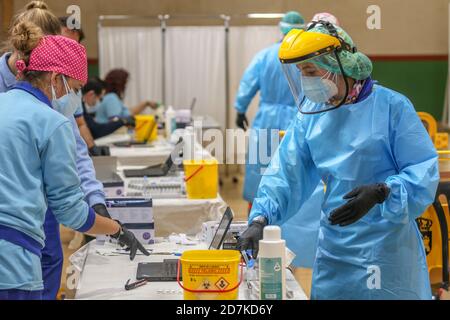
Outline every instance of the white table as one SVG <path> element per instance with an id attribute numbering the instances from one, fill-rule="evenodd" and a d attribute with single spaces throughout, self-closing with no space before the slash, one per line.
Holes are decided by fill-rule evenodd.
<path id="1" fill-rule="evenodd" d="M 193 117 L 193 121 L 201 121 L 201 126 L 202 130 L 214 129 L 218 129 L 221 130 L 222 128 L 220 124 L 212 117 L 208 115 L 204 116 L 195 116 L 195 114 Z"/>
<path id="2" fill-rule="evenodd" d="M 111 155 L 117 157 L 118 159 L 119 166 L 150 166 L 164 162 L 173 150 L 173 145 L 162 137 L 158 137 L 158 139 L 147 145 L 139 145 L 127 147 L 116 147 L 112 143 L 130 141 L 135 137 L 132 134 L 122 133 L 112 134 L 102 138 L 95 140 L 96 145 L 103 146 L 109 146 Z"/>
<path id="3" fill-rule="evenodd" d="M 86 299 L 93 300 L 97 299 L 112 300 L 179 300 L 183 299 L 183 294 L 181 289 L 176 282 L 152 282 L 133 290 L 127 291 L 124 288 L 126 281 L 134 282 L 136 278 L 137 267 L 139 262 L 163 261 L 163 259 L 169 259 L 175 257 L 170 255 L 151 255 L 148 257 L 141 255 L 137 255 L 134 261 L 130 261 L 128 256 L 124 255 L 118 256 L 105 256 L 99 255 L 95 250 L 102 246 L 92 242 L 87 245 L 85 253 L 78 257 L 78 267 L 81 272 L 78 283 L 77 289 L 74 295 L 74 299 Z M 290 299 L 297 300 L 308 300 L 303 290 L 290 272 L 286 270 L 287 287 L 294 294 Z M 175 250 L 179 252 L 192 249 L 204 249 L 206 244 L 201 244 L 193 246 L 185 246 L 168 243 L 156 244 L 150 247 L 162 252 Z M 241 285 L 239 291 L 239 300 L 246 300 L 248 291 L 245 279 Z M 250 282 L 254 285 L 253 281 Z"/>
<path id="4" fill-rule="evenodd" d="M 131 134 L 123 133 L 117 133 L 95 140 L 96 145 L 101 146 L 110 146 L 110 155 L 118 158 L 118 163 L 119 169 L 136 168 L 138 169 L 162 163 L 166 160 L 174 149 L 174 143 L 170 142 L 161 136 L 158 136 L 157 140 L 145 145 L 139 145 L 127 147 L 117 147 L 112 144 L 118 142 L 130 141 L 135 137 Z M 204 149 L 200 143 L 196 142 L 195 147 L 195 157 L 199 159 L 206 159 L 211 158 L 211 154 Z M 177 132 L 177 134 L 173 136 L 173 140 L 177 141 L 176 137 L 181 136 L 183 130 Z"/>

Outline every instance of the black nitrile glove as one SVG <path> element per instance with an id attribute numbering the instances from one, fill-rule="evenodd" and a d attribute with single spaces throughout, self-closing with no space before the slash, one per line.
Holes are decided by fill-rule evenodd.
<path id="1" fill-rule="evenodd" d="M 112 219 L 105 205 L 101 203 L 100 203 L 93 206 L 92 207 L 93 210 L 98 214 L 106 218 Z"/>
<path id="2" fill-rule="evenodd" d="M 252 254 L 253 258 L 257 258 L 258 253 L 259 249 L 259 242 L 263 237 L 263 229 L 267 224 L 267 220 L 261 217 L 262 219 L 257 218 L 257 219 L 252 221 L 250 225 L 241 235 L 238 240 L 237 247 L 239 251 L 244 251 L 250 249 L 252 250 Z"/>
<path id="3" fill-rule="evenodd" d="M 124 125 L 130 127 L 135 127 L 136 123 L 135 121 L 135 117 L 131 116 L 127 116 L 129 117 L 124 117 L 120 118 L 120 120 L 123 124 Z"/>
<path id="4" fill-rule="evenodd" d="M 237 116 L 236 121 L 236 125 L 240 128 L 244 129 L 242 130 L 247 130 L 248 126 L 248 121 L 246 117 L 245 113 L 238 113 Z"/>
<path id="5" fill-rule="evenodd" d="M 122 246 L 126 246 L 130 251 L 130 260 L 134 260 L 135 256 L 136 256 L 137 250 L 141 251 L 144 255 L 149 256 L 150 254 L 136 238 L 134 234 L 121 225 L 121 227 L 118 233 L 111 235 L 112 238 L 117 239 L 118 243 Z M 121 223 L 116 220 L 119 224 Z"/>
<path id="6" fill-rule="evenodd" d="M 343 198 L 349 201 L 342 206 L 332 211 L 329 218 L 330 223 L 333 225 L 347 226 L 357 221 L 370 211 L 369 210 L 377 204 L 383 203 L 389 195 L 390 189 L 385 183 L 379 183 L 377 184 L 367 185 L 356 188 L 344 196 Z"/>
<path id="7" fill-rule="evenodd" d="M 96 156 L 110 156 L 110 150 L 108 146 L 97 146 L 95 145 L 89 149 L 89 155 L 93 157 Z"/>

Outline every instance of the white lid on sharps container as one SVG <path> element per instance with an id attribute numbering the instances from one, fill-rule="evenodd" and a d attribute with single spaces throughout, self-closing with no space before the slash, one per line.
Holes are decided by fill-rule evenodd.
<path id="1" fill-rule="evenodd" d="M 263 240 L 272 241 L 276 241 L 281 240 L 281 228 L 278 226 L 266 226 L 263 231 Z"/>

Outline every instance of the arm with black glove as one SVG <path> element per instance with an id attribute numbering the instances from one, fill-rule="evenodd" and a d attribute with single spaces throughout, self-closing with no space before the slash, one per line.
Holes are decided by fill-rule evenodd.
<path id="1" fill-rule="evenodd" d="M 244 130 L 247 130 L 248 126 L 248 121 L 246 117 L 245 113 L 238 113 L 237 116 L 236 121 L 236 125 L 240 128 Z"/>
<path id="2" fill-rule="evenodd" d="M 128 127 L 135 127 L 136 123 L 135 121 L 135 117 L 133 116 L 126 116 L 128 117 L 124 117 L 120 118 L 120 120 L 123 124 L 124 125 Z"/>
<path id="3" fill-rule="evenodd" d="M 252 254 L 253 258 L 257 258 L 258 253 L 259 249 L 259 242 L 263 237 L 263 230 L 267 223 L 266 217 L 259 216 L 252 220 L 249 226 L 242 234 L 239 238 L 238 241 L 237 247 L 239 251 L 244 251 L 250 249 L 252 250 Z"/>
<path id="4" fill-rule="evenodd" d="M 343 199 L 348 200 L 347 203 L 332 211 L 329 218 L 331 225 L 347 226 L 359 220 L 365 215 L 377 204 L 383 203 L 389 195 L 390 191 L 389 187 L 384 183 L 376 183 L 378 184 L 366 185 L 356 188 L 344 196 Z"/>
<path id="5" fill-rule="evenodd" d="M 92 209 L 98 214 L 106 218 L 112 219 L 111 218 L 111 217 L 105 205 L 106 204 L 100 203 L 93 206 L 92 205 Z"/>
<path id="6" fill-rule="evenodd" d="M 89 154 L 91 157 L 96 156 L 110 156 L 110 150 L 108 146 L 97 146 L 95 145 L 89 149 Z"/>
<path id="7" fill-rule="evenodd" d="M 128 230 L 124 227 L 122 225 L 119 221 L 115 220 L 119 223 L 120 227 L 120 230 L 115 234 L 110 236 L 112 237 L 112 238 L 117 240 L 120 245 L 123 246 L 127 247 L 130 251 L 130 260 L 132 260 L 136 257 L 137 250 L 141 251 L 144 255 L 149 256 L 150 254 L 136 238 L 132 232 Z"/>

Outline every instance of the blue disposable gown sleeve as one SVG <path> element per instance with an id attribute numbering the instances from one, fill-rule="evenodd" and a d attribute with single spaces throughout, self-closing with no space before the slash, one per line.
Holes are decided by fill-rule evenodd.
<path id="1" fill-rule="evenodd" d="M 48 205 L 53 212 L 58 222 L 70 228 L 81 231 L 89 230 L 92 226 L 95 220 L 95 214 L 93 211 L 83 199 L 84 195 L 80 187 L 80 180 L 76 169 L 75 160 L 75 141 L 69 122 L 63 122 L 50 136 L 41 149 L 41 164 L 43 176 L 44 187 Z"/>
<path id="2" fill-rule="evenodd" d="M 72 125 L 73 135 L 75 136 L 76 144 L 76 165 L 77 169 L 81 182 L 81 187 L 85 195 L 85 200 L 91 206 L 101 203 L 105 204 L 105 195 L 103 191 L 103 186 L 101 182 L 96 179 L 96 174 L 94 166 L 92 160 L 89 155 L 87 146 L 83 138 L 81 136 L 75 119 L 73 116 L 69 119 Z"/>
<path id="3" fill-rule="evenodd" d="M 245 71 L 240 83 L 235 102 L 235 108 L 238 113 L 245 113 L 252 100 L 260 88 L 260 76 L 262 65 L 263 60 L 262 53 L 258 53 L 253 59 L 250 64 Z"/>
<path id="4" fill-rule="evenodd" d="M 305 132 L 301 118 L 296 117 L 288 129 L 268 168 L 262 178 L 254 201 L 249 219 L 251 221 L 258 216 L 263 216 L 267 219 L 269 224 L 282 224 L 296 214 L 303 203 L 308 200 L 316 188 L 321 179 L 319 174 L 312 159 L 308 145 L 305 141 Z"/>
<path id="5" fill-rule="evenodd" d="M 386 200 L 381 206 L 382 217 L 394 223 L 407 223 L 411 220 L 421 216 L 425 210 L 434 200 L 435 195 L 439 180 L 438 159 L 436 150 L 425 128 L 409 100 L 404 97 L 394 97 L 391 106 L 391 135 L 390 139 L 393 156 L 398 170 L 398 174 L 390 176 L 385 181 L 390 188 L 390 194 Z"/>
<path id="6" fill-rule="evenodd" d="M 74 114 L 75 119 L 76 118 L 80 118 L 79 117 L 83 116 L 83 111 L 81 103 L 80 103 Z"/>

